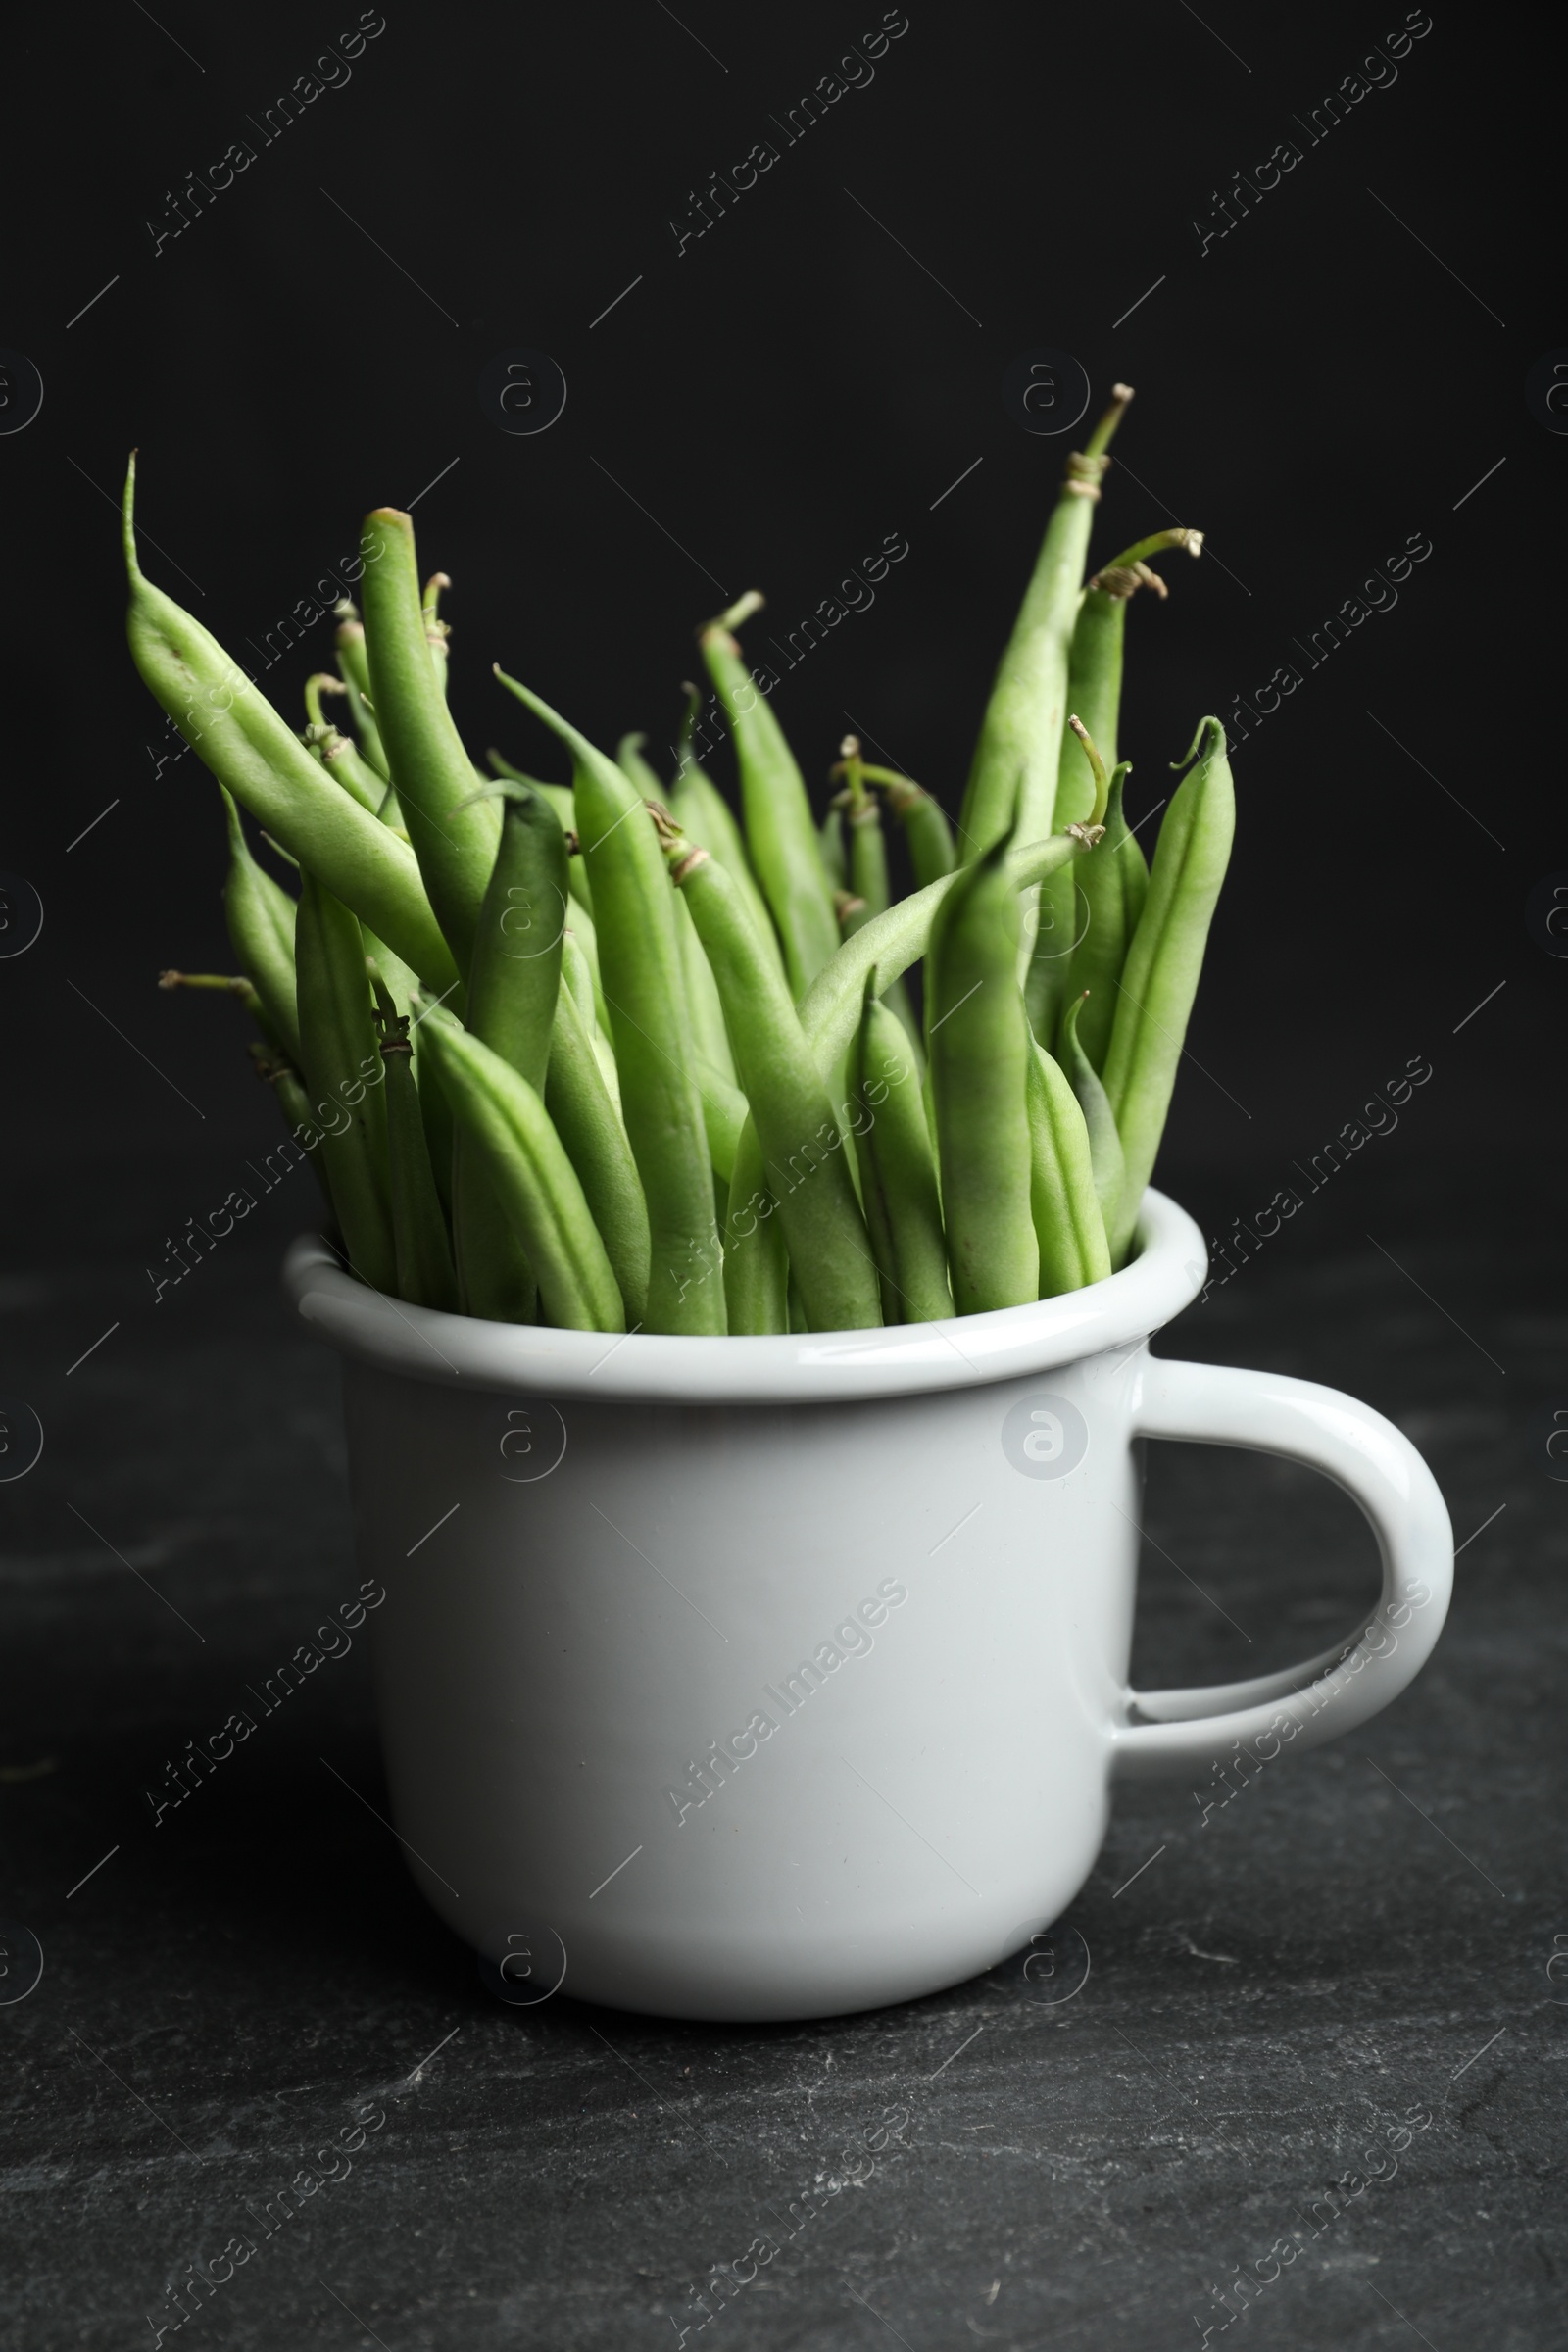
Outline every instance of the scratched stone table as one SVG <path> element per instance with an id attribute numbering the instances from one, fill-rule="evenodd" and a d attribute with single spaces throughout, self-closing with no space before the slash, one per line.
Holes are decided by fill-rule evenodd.
<path id="1" fill-rule="evenodd" d="M 707 2031 L 574 2005 L 503 2008 L 416 1895 L 387 1830 L 362 1635 L 155 1828 L 144 1792 L 354 1591 L 334 1361 L 289 1324 L 274 1283 L 277 1249 L 303 1212 L 284 1188 L 154 1308 L 142 1280 L 146 1242 L 233 1181 L 224 1164 L 145 1158 L 38 1184 L 17 1203 L 27 1267 L 6 1285 L 8 1389 L 39 1413 L 47 1439 L 37 1466 L 0 1490 L 6 1540 L 0 1796 L 6 1919 L 6 2341 L 93 2352 L 177 2339 L 239 2347 L 666 2347 L 1059 2346 L 1119 2352 L 1218 2339 L 1241 2306 L 1254 2346 L 1486 2343 L 1497 2352 L 1561 2343 L 1568 1956 L 1568 1897 L 1561 1881 L 1564 1490 L 1546 1476 L 1540 1421 L 1565 1360 L 1561 1270 L 1513 1182 L 1502 1229 L 1488 1182 L 1391 1158 L 1348 1177 L 1165 1340 L 1164 1348 L 1344 1384 L 1395 1417 L 1430 1455 L 1464 1545 L 1449 1632 L 1413 1691 L 1350 1741 L 1262 1773 L 1208 1814 L 1185 1787 L 1127 1789 L 1101 1861 L 1048 1955 L 892 2012 L 807 2025 Z M 1137 1672 L 1196 1684 L 1265 1669 L 1332 1641 L 1374 1590 L 1373 1546 L 1349 1503 L 1310 1474 L 1248 1455 L 1153 1448 Z M 1246 1195 L 1196 1170 L 1175 1189 L 1216 1217 Z"/>

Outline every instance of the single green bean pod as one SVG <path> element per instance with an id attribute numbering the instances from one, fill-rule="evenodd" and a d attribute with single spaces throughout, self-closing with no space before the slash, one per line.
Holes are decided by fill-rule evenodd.
<path id="1" fill-rule="evenodd" d="M 449 1098 L 461 1135 L 481 1153 L 499 1197 L 535 1270 L 546 1316 L 555 1327 L 620 1332 L 626 1328 L 622 1300 L 608 1254 L 588 1207 L 580 1182 L 539 1095 L 505 1061 L 433 1004 L 420 1011 L 421 1026 L 429 1030 L 423 1046 Z"/>
<path id="2" fill-rule="evenodd" d="M 1108 463 L 1105 451 L 1133 392 L 1120 383 L 1085 451 L 1068 456 L 1062 490 L 1049 523 L 1032 577 L 993 685 L 971 767 L 959 828 L 964 861 L 973 861 L 1010 832 L 1021 846 L 1052 834 L 1059 748 L 1065 715 L 1070 644 L 1076 617 L 1095 503 Z"/>
<path id="3" fill-rule="evenodd" d="M 542 1096 L 558 996 L 567 906 L 565 839 L 549 800 L 529 783 L 504 780 L 484 789 L 502 808 L 502 833 L 480 912 L 470 964 L 466 1025 L 470 1033 L 509 1062 Z M 455 1149 L 453 1188 L 457 1260 L 465 1311 L 494 1320 L 528 1322 L 536 1318 L 536 1286 L 532 1271 L 478 1150 L 460 1133 Z"/>
<path id="4" fill-rule="evenodd" d="M 143 575 L 137 563 L 133 522 L 134 459 L 126 482 L 122 513 L 124 553 L 130 587 L 127 632 L 134 661 L 146 684 L 203 761 L 240 804 L 336 897 L 370 923 L 438 991 L 457 977 L 457 966 L 436 923 L 410 850 L 327 778 L 279 714 L 211 634 Z"/>
<path id="5" fill-rule="evenodd" d="M 362 549 L 366 559 L 363 591 L 372 705 L 403 816 L 432 906 L 460 969 L 466 974 L 472 952 L 481 903 L 495 858 L 499 823 L 489 801 L 472 799 L 474 774 L 447 707 L 421 606 L 412 521 L 406 514 L 385 508 L 371 511 L 363 525 Z"/>
<path id="6" fill-rule="evenodd" d="M 1082 935 L 1072 952 L 1067 984 L 1068 1002 L 1087 995 L 1076 1032 L 1093 1069 L 1102 1071 L 1118 998 L 1118 987 L 1126 956 L 1148 889 L 1148 868 L 1140 845 L 1126 824 L 1123 807 L 1124 786 L 1131 766 L 1123 761 L 1110 779 L 1103 839 L 1096 850 L 1077 869 L 1083 907 Z"/>
<path id="7" fill-rule="evenodd" d="M 1018 898 L 1004 839 L 959 874 L 937 910 L 926 970 L 931 1009 L 928 1043 L 939 1150 L 941 1192 L 955 1301 L 960 1315 L 1022 1304 L 1038 1298 L 1039 1254 L 1032 1217 L 1029 1134 L 1023 1105 L 1031 1039 L 1015 977 L 1020 924 Z"/>
<path id="8" fill-rule="evenodd" d="M 1026 1094 L 1031 1152 L 1031 1206 L 1040 1254 L 1040 1296 L 1044 1298 L 1063 1295 L 1105 1278 L 1112 1271 L 1104 1223 L 1095 1186 L 1090 1140 L 1084 1114 L 1065 1073 L 1043 1047 L 1031 1048 Z"/>
<path id="9" fill-rule="evenodd" d="M 852 1104 L 865 1217 L 880 1279 L 884 1320 L 890 1324 L 944 1320 L 954 1315 L 935 1158 L 921 1096 L 920 1071 L 903 1023 L 874 998 L 874 975 L 868 979 L 852 1073 Z"/>
<path id="10" fill-rule="evenodd" d="M 917 886 L 922 888 L 953 870 L 956 860 L 952 828 L 942 808 L 924 788 L 896 771 L 867 763 L 862 771 L 868 782 L 882 786 L 890 808 L 903 824 Z"/>
<path id="11" fill-rule="evenodd" d="M 497 670 L 497 674 L 572 751 L 579 834 L 593 888 L 601 970 L 613 1040 L 625 1122 L 649 1209 L 651 1260 L 646 1327 L 653 1332 L 714 1334 L 726 1330 L 722 1267 L 700 1094 L 691 1067 L 692 1041 L 673 903 L 657 836 L 643 801 L 610 759 L 528 689 Z"/>
<path id="12" fill-rule="evenodd" d="M 737 1076 L 720 993 L 705 948 L 683 898 L 676 896 L 676 910 L 688 1005 L 694 1044 L 700 1054 L 733 1086 Z"/>
<path id="13" fill-rule="evenodd" d="M 732 1179 L 741 1135 L 750 1111 L 747 1099 L 740 1089 L 699 1052 L 695 1062 L 711 1163 L 715 1177 L 722 1182 L 726 1214 L 728 1187 Z"/>
<path id="14" fill-rule="evenodd" d="M 591 996 L 591 1011 L 587 1015 L 591 1032 L 601 1036 L 608 1046 L 611 1036 L 609 1012 L 604 996 L 598 950 L 597 931 L 591 916 L 580 901 L 574 901 L 567 929 L 567 939 L 575 943 L 576 950 L 587 969 Z M 582 861 L 580 856 L 573 856 L 568 868 L 568 876 Z"/>
<path id="15" fill-rule="evenodd" d="M 755 590 L 698 632 L 704 658 L 729 722 L 740 773 L 747 844 L 763 893 L 777 926 L 793 996 L 798 1001 L 837 949 L 840 939 L 805 782 L 767 698 L 754 683 L 732 631 L 763 602 Z"/>
<path id="16" fill-rule="evenodd" d="M 650 1235 L 647 1205 L 618 1104 L 610 1090 L 579 1001 L 569 986 L 559 991 L 543 1100 L 579 1181 L 620 1290 L 627 1328 L 639 1328 L 646 1317 L 650 1261 Z"/>
<path id="17" fill-rule="evenodd" d="M 1124 1152 L 1108 1097 L 1078 1038 L 1078 1021 L 1088 998 L 1080 997 L 1071 1004 L 1062 1022 L 1060 1059 L 1082 1112 L 1089 1138 L 1094 1185 L 1102 1219 L 1108 1228 L 1115 1218 L 1125 1182 Z"/>
<path id="18" fill-rule="evenodd" d="M 295 972 L 295 904 L 251 856 L 234 800 L 222 791 L 230 857 L 223 897 L 226 927 L 235 956 L 257 992 L 270 1024 L 294 1067 L 300 1067 L 301 1054 Z"/>
<path id="19" fill-rule="evenodd" d="M 773 1192 L 768 1184 L 762 1150 L 755 1120 L 749 1115 L 737 1144 L 725 1224 L 725 1286 L 730 1333 L 735 1336 L 782 1335 L 789 1331 L 789 1256 Z"/>
<path id="20" fill-rule="evenodd" d="M 384 749 L 369 701 L 369 675 L 364 628 L 357 610 L 350 599 L 343 598 L 334 609 L 340 619 L 334 642 L 339 670 L 348 691 L 351 716 L 363 756 L 386 784 L 391 779 Z"/>
<path id="21" fill-rule="evenodd" d="M 882 1321 L 876 1268 L 830 1095 L 812 1056 L 788 992 L 762 951 L 731 878 L 710 853 L 689 842 L 661 810 L 660 829 L 673 879 L 686 902 L 727 1006 L 742 1086 L 750 1104 L 793 1269 L 813 1330 L 831 1331 L 873 1326 Z"/>
<path id="22" fill-rule="evenodd" d="M 451 1243 L 430 1161 L 426 1133 L 414 1074 L 409 1015 L 400 1013 L 382 976 L 372 973 L 379 1046 L 385 1071 L 385 1107 L 390 1200 L 399 1296 L 408 1303 L 456 1313 L 459 1301 Z"/>
<path id="23" fill-rule="evenodd" d="M 1212 715 L 1201 720 L 1186 760 L 1198 760 L 1172 797 L 1160 828 L 1145 906 L 1125 960 L 1103 1077 L 1126 1157 L 1125 1188 L 1110 1236 L 1113 1264 L 1122 1264 L 1132 1239 L 1145 1189 L 1152 1174 L 1197 989 L 1212 916 L 1229 859 L 1235 824 L 1234 788 L 1221 722 Z"/>
<path id="24" fill-rule="evenodd" d="M 351 1267 L 372 1290 L 395 1293 L 398 1271 L 388 1191 L 384 1071 L 371 1020 L 371 998 L 362 933 L 357 917 L 307 870 L 304 875 L 297 926 L 297 987 L 303 1073 L 309 1084 L 314 1118 L 322 1130 L 329 1181 Z"/>
<path id="25" fill-rule="evenodd" d="M 1032 906 L 1025 904 L 1019 976 L 1033 1035 L 1047 1044 L 1056 1036 L 1064 1012 L 1073 955 L 1086 934 L 1091 912 L 1078 873 L 1066 867 L 1041 884 Z M 1095 741 L 1075 712 L 1066 722 L 1085 750 L 1094 787 L 1090 808 L 1061 828 L 1093 845 L 1102 837 L 1110 783 Z"/>

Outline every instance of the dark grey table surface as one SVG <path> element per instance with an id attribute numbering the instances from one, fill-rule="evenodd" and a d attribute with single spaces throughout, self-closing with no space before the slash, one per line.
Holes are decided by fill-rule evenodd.
<path id="1" fill-rule="evenodd" d="M 238 2347 L 1195 2347 L 1244 2326 L 1253 2346 L 1546 2347 L 1567 2338 L 1561 2123 L 1568 2050 L 1568 1890 L 1562 1882 L 1562 1556 L 1568 1492 L 1547 1475 L 1544 1416 L 1568 1400 L 1561 1253 L 1549 1220 L 1491 1157 L 1471 1174 L 1395 1158 L 1360 1167 L 1159 1343 L 1161 1351 L 1269 1366 L 1348 1387 L 1393 1417 L 1429 1455 L 1463 1545 L 1449 1629 L 1417 1686 L 1361 1734 L 1267 1773 L 1205 1822 L 1185 1788 L 1129 1788 L 1097 1869 L 1059 1933 L 1055 1976 L 1011 1966 L 912 2006 L 835 2022 L 713 2031 L 575 2005 L 504 2008 L 416 1893 L 391 1836 L 329 1769 L 385 1811 L 363 1639 L 156 1832 L 142 1791 L 235 1704 L 233 1693 L 355 1588 L 334 1361 L 289 1323 L 274 1279 L 279 1245 L 315 1204 L 280 1194 L 156 1308 L 142 1269 L 231 1171 L 170 1158 L 97 1164 L 33 1186 L 17 1206 L 5 1383 L 45 1427 L 40 1461 L 0 1491 L 5 1532 L 0 1913 L 41 1944 L 44 1974 L 30 1992 L 26 1937 L 10 1934 L 0 2015 L 6 2059 L 5 2339 L 33 2352 L 147 2346 L 192 2302 L 177 2341 Z M 1374 1588 L 1374 1549 L 1350 1503 L 1311 1474 L 1249 1455 L 1152 1447 L 1136 1674 L 1203 1683 L 1289 1661 L 1346 1630 Z M 266 2238 L 252 2217 L 367 2106 L 385 2117 L 339 2176 Z M 805 2224 L 762 2265 L 748 2251 L 792 2204 Z M 203 2294 L 187 2266 L 220 2278 L 236 2235 L 257 2251 Z"/>

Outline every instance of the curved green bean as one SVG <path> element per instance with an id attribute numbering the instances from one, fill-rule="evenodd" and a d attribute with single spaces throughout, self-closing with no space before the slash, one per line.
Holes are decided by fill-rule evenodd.
<path id="1" fill-rule="evenodd" d="M 1211 919 L 1229 858 L 1235 823 L 1234 790 L 1223 728 L 1216 716 L 1201 720 L 1186 759 L 1199 758 L 1171 799 L 1159 831 L 1147 898 L 1125 963 L 1102 1077 L 1127 1157 L 1125 1187 L 1110 1235 L 1112 1261 L 1120 1265 L 1130 1245 L 1146 1187 L 1152 1173 L 1198 984 Z"/>
<path id="2" fill-rule="evenodd" d="M 767 698 L 756 686 L 732 631 L 763 601 L 754 590 L 698 633 L 704 657 L 729 724 L 740 773 L 747 844 L 763 894 L 777 927 L 792 993 L 797 1002 L 838 949 L 839 934 L 811 810 L 803 778 Z"/>
<path id="3" fill-rule="evenodd" d="M 1026 1101 L 1031 1155 L 1031 1208 L 1040 1253 L 1040 1298 L 1059 1296 L 1108 1277 L 1112 1267 L 1103 1220 L 1095 1187 L 1090 1140 L 1084 1114 L 1064 1072 L 1045 1049 L 1035 1044 L 1029 1059 Z"/>
<path id="4" fill-rule="evenodd" d="M 858 1115 L 854 1121 L 866 1220 L 880 1278 L 884 1318 L 887 1323 L 921 1323 L 951 1318 L 956 1312 L 951 1290 L 935 1158 L 921 1095 L 920 1075 L 904 1023 L 874 997 L 874 981 L 868 977 L 852 1076 L 853 1106 Z"/>
<path id="5" fill-rule="evenodd" d="M 491 1174 L 495 1189 L 536 1273 L 546 1316 L 555 1327 L 620 1332 L 626 1328 L 621 1296 L 604 1243 L 594 1223 L 578 1177 L 539 1095 L 503 1059 L 433 1004 L 420 1010 L 423 1046 L 448 1096 L 460 1133 L 473 1144 Z"/>
<path id="6" fill-rule="evenodd" d="M 365 628 L 373 709 L 399 805 L 431 905 L 460 968 L 466 975 L 472 953 L 482 900 L 494 861 L 500 825 L 489 801 L 473 799 L 474 774 L 450 712 L 427 630 L 419 590 L 412 519 L 398 510 L 373 509 L 363 524 Z"/>
<path id="7" fill-rule="evenodd" d="M 496 675 L 572 751 L 579 832 L 593 888 L 601 970 L 612 1033 L 625 1123 L 648 1205 L 651 1250 L 647 1329 L 657 1332 L 711 1334 L 726 1330 L 723 1276 L 701 1099 L 691 1067 L 691 1036 L 673 902 L 659 842 L 644 803 L 612 760 L 535 694 L 498 669 Z"/>
<path id="8" fill-rule="evenodd" d="M 1023 1109 L 1031 1041 L 1016 977 L 1020 921 L 1018 897 L 1004 840 L 959 872 L 935 914 L 926 970 L 930 1018 L 928 1045 L 937 1131 L 942 1200 L 955 1302 L 960 1315 L 1012 1306 L 1039 1297 L 1039 1252 L 1032 1216 L 1029 1135 Z"/>
<path id="9" fill-rule="evenodd" d="M 457 977 L 457 968 L 422 889 L 416 862 L 408 848 L 326 778 L 288 725 L 209 632 L 142 575 L 135 551 L 133 514 L 135 467 L 132 459 L 123 503 L 123 545 L 131 596 L 126 629 L 135 664 L 155 697 L 205 763 L 240 804 L 337 898 L 367 919 L 438 992 Z"/>
<path id="10" fill-rule="evenodd" d="M 1133 392 L 1119 383 L 1084 453 L 1073 453 L 1010 638 L 998 668 L 973 758 L 959 826 L 964 862 L 971 862 L 1009 833 L 1021 845 L 1051 834 L 1066 697 L 1070 648 L 1098 488 L 1109 463 L 1104 453 Z"/>

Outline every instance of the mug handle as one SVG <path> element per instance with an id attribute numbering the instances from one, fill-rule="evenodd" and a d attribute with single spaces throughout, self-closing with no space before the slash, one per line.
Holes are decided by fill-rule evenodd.
<path id="1" fill-rule="evenodd" d="M 1132 1434 L 1222 1445 L 1277 1454 L 1322 1471 L 1356 1500 L 1376 1535 L 1384 1568 L 1381 1598 L 1353 1636 L 1292 1669 L 1253 1680 L 1197 1689 L 1124 1692 L 1125 1715 L 1112 1731 L 1111 1763 L 1116 1778 L 1175 1778 L 1214 1758 L 1217 1743 L 1273 1741 L 1261 1751 L 1265 1762 L 1291 1743 L 1299 1753 L 1352 1729 L 1386 1707 L 1411 1681 L 1434 1647 L 1447 1613 L 1453 1571 L 1452 1529 L 1440 1490 L 1424 1459 L 1398 1429 L 1369 1407 L 1338 1391 L 1279 1374 L 1147 1357 L 1133 1407 Z"/>

